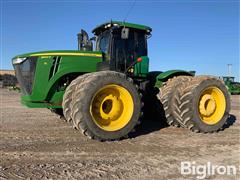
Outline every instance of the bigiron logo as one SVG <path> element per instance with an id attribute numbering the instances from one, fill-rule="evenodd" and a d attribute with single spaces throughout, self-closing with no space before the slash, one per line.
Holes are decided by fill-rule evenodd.
<path id="1" fill-rule="evenodd" d="M 225 175 L 234 177 L 235 176 L 239 173 L 240 169 L 240 167 L 238 167 L 234 165 L 219 165 L 213 164 L 210 162 L 205 163 L 207 164 L 198 164 L 194 161 L 190 162 L 191 161 L 184 161 L 182 162 L 181 163 L 181 175 L 185 175 L 183 176 L 190 175 L 195 175 L 197 179 L 203 179 L 216 175 Z"/>

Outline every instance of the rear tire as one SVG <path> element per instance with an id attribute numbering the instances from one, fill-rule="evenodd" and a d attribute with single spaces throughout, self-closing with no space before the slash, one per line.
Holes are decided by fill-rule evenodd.
<path id="1" fill-rule="evenodd" d="M 191 81 L 185 83 L 178 88 L 174 95 L 173 106 L 174 116 L 179 122 L 192 131 L 197 132 L 201 132 L 206 133 L 215 132 L 221 129 L 226 122 L 227 118 L 229 117 L 230 105 L 230 96 L 226 87 L 222 82 L 222 81 L 213 77 L 202 76 L 196 77 Z"/>
<path id="2" fill-rule="evenodd" d="M 158 99 L 160 100 L 163 105 L 164 110 L 165 112 L 166 120 L 169 126 L 170 125 L 178 127 L 182 125 L 175 119 L 173 115 L 172 98 L 175 91 L 178 87 L 180 85 L 183 83 L 190 81 L 192 78 L 192 76 L 175 76 L 167 81 L 165 85 L 159 89 L 159 93 L 157 95 Z"/>
<path id="3" fill-rule="evenodd" d="M 92 73 L 87 77 L 79 84 L 76 87 L 73 97 L 72 116 L 73 122 L 77 129 L 82 131 L 81 132 L 85 135 L 92 139 L 96 139 L 101 141 L 112 140 L 117 140 L 128 135 L 134 128 L 138 123 L 139 118 L 141 113 L 141 103 L 139 95 L 137 90 L 135 86 L 131 82 L 127 80 L 125 74 L 109 71 L 99 71 L 101 72 Z"/>

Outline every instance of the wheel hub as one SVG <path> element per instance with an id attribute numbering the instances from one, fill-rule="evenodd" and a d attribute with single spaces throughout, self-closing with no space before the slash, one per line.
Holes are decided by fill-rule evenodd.
<path id="1" fill-rule="evenodd" d="M 107 121 L 113 121 L 117 119 L 120 116 L 123 109 L 122 103 L 121 100 L 112 94 L 109 95 L 105 94 L 98 99 L 99 103 L 96 104 L 96 110 L 98 114 L 98 116 Z"/>
<path id="2" fill-rule="evenodd" d="M 110 131 L 115 131 L 120 129 L 124 127 L 131 119 L 133 112 L 134 105 L 132 97 L 128 90 L 120 86 L 116 85 L 107 85 L 98 91 L 93 98 L 90 109 L 90 112 L 96 125 L 103 129 L 103 130 Z"/>
<path id="3" fill-rule="evenodd" d="M 201 97 L 200 97 L 198 106 L 199 114 L 200 117 L 203 122 L 209 125 L 213 125 L 218 123 L 222 118 L 225 112 L 226 106 L 226 101 L 225 97 L 223 93 L 218 87 L 212 86 L 207 88 L 201 93 Z"/>
<path id="4" fill-rule="evenodd" d="M 209 116 L 213 114 L 215 112 L 216 108 L 216 102 L 212 96 L 208 94 L 207 94 L 203 96 L 200 101 L 200 105 L 199 110 L 200 108 L 200 113 L 205 116 Z"/>

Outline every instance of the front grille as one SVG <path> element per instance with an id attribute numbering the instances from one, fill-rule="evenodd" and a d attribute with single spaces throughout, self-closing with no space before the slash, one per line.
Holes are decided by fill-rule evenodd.
<path id="1" fill-rule="evenodd" d="M 37 58 L 39 57 L 28 57 L 25 61 L 19 64 L 14 64 L 14 67 L 16 74 L 17 79 L 21 88 L 21 92 L 25 95 L 33 93 L 32 92 L 32 90 L 34 78 L 36 66 Z"/>

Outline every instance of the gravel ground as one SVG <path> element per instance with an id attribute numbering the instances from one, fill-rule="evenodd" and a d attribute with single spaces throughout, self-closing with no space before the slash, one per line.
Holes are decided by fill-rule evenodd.
<path id="1" fill-rule="evenodd" d="M 228 120 L 228 124 L 224 130 L 213 134 L 199 134 L 193 133 L 186 129 L 162 126 L 159 120 L 153 118 L 145 121 L 137 131 L 131 138 L 115 142 L 99 142 L 88 139 L 82 135 L 76 130 L 72 129 L 70 125 L 63 121 L 46 109 L 29 109 L 20 105 L 20 93 L 9 91 L 5 89 L 0 89 L 1 96 L 0 143 L 0 154 L 1 158 L 0 167 L 0 179 L 196 179 L 199 174 L 185 175 L 180 174 L 181 161 L 188 161 L 197 165 L 206 165 L 208 161 L 213 165 L 224 166 L 231 165 L 237 168 L 237 175 L 220 175 L 218 172 L 213 175 L 208 175 L 206 179 L 240 179 L 240 173 L 239 169 L 240 161 L 240 96 L 232 96 L 232 106 L 231 115 Z"/>

